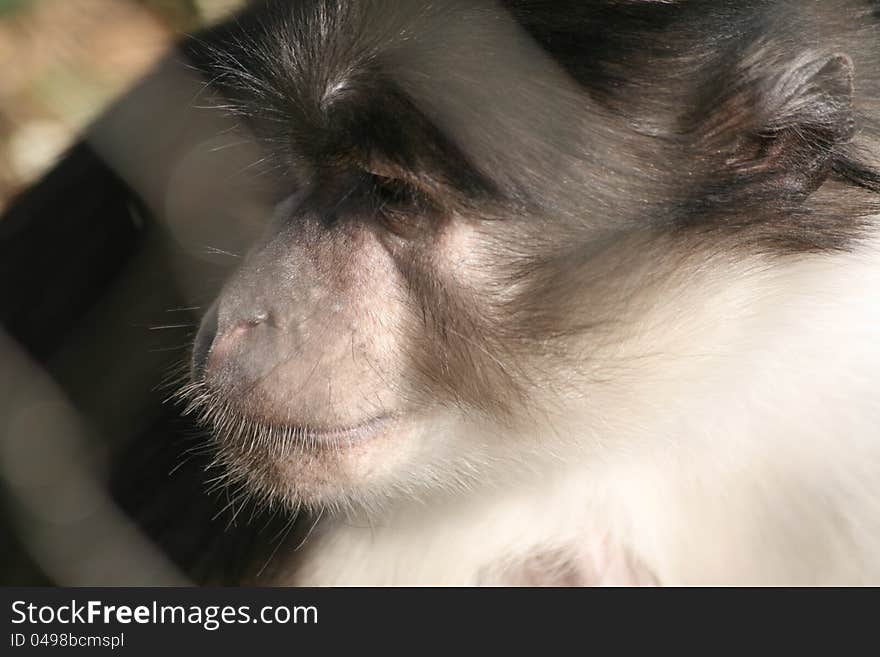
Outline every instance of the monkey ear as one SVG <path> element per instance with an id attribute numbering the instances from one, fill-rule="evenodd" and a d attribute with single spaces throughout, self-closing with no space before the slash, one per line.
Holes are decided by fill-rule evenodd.
<path id="1" fill-rule="evenodd" d="M 735 174 L 751 181 L 760 180 L 775 192 L 797 196 L 808 195 L 821 185 L 829 175 L 838 147 L 852 138 L 855 128 L 852 106 L 853 88 L 853 62 L 845 53 L 802 59 L 780 76 L 768 77 L 762 76 L 727 94 L 720 108 L 725 118 L 715 118 L 715 129 L 706 134 L 711 142 L 728 132 L 727 146 L 718 150 L 726 153 L 726 165 L 733 168 Z M 731 129 L 736 130 L 737 136 L 730 135 Z"/>

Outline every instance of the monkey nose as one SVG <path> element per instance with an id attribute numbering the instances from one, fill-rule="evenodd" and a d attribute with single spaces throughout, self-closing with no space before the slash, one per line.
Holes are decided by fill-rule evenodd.
<path id="1" fill-rule="evenodd" d="M 209 369 L 224 359 L 235 343 L 242 339 L 253 329 L 263 324 L 272 323 L 272 314 L 266 309 L 258 307 L 238 308 L 235 313 L 220 312 L 217 307 L 221 304 L 214 304 L 203 319 L 194 342 L 191 370 L 194 380 L 204 380 Z"/>

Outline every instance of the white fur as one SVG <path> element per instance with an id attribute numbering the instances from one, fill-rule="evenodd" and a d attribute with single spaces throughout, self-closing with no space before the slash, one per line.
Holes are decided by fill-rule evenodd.
<path id="1" fill-rule="evenodd" d="M 686 266 L 684 275 L 666 281 L 626 336 L 605 348 L 621 365 L 609 382 L 591 387 L 577 402 L 577 421 L 559 424 L 534 438 L 554 444 L 555 435 L 585 448 L 533 465 L 531 474 L 469 491 L 406 504 L 368 518 L 324 518 L 286 568 L 281 568 L 276 582 L 314 585 L 519 583 L 518 570 L 537 554 L 563 555 L 585 584 L 880 584 L 880 258 L 875 245 L 863 245 L 851 254 L 802 256 L 788 259 L 714 260 L 710 267 Z M 548 584 L 559 579 L 547 572 Z"/>

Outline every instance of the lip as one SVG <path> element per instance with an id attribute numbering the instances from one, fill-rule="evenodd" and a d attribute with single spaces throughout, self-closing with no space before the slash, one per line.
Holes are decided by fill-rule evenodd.
<path id="1" fill-rule="evenodd" d="M 335 426 L 293 425 L 285 425 L 285 430 L 292 432 L 293 436 L 298 439 L 319 445 L 334 446 L 347 446 L 363 442 L 376 436 L 389 427 L 396 418 L 391 415 L 381 415 L 353 425 Z"/>
<path id="2" fill-rule="evenodd" d="M 352 447 L 377 437 L 391 429 L 401 419 L 402 413 L 384 411 L 376 415 L 352 424 L 333 424 L 310 421 L 270 412 L 265 409 L 251 407 L 244 410 L 239 403 L 227 401 L 227 396 L 202 382 L 195 382 L 182 393 L 182 398 L 190 400 L 183 414 L 193 414 L 201 424 L 212 428 L 216 438 L 223 442 L 253 449 L 255 436 L 261 436 L 261 443 L 276 441 L 280 444 L 300 444 L 312 449 L 325 447 L 337 449 Z"/>

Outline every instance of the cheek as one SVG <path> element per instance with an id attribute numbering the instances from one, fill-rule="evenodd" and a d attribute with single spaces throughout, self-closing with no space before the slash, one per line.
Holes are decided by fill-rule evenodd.
<path id="1" fill-rule="evenodd" d="M 406 282 L 393 259 L 375 237 L 368 236 L 358 251 L 352 253 L 343 266 L 349 270 L 344 289 L 338 293 L 344 299 L 340 304 L 339 319 L 344 326 L 343 335 L 338 339 L 347 351 L 346 357 L 359 367 L 341 368 L 340 376 L 347 372 L 355 377 L 346 383 L 354 389 L 361 389 L 365 395 L 371 395 L 370 390 L 383 391 L 383 396 L 398 389 L 406 351 L 404 343 L 412 332 L 411 305 L 408 299 Z"/>
<path id="2" fill-rule="evenodd" d="M 469 319 L 483 323 L 492 330 L 487 338 L 491 339 L 503 332 L 511 314 L 519 312 L 521 296 L 527 292 L 527 283 L 534 271 L 534 253 L 525 254 L 525 250 L 535 251 L 536 236 L 506 220 L 480 221 L 459 220 L 451 223 L 438 237 L 433 258 L 435 275 L 460 303 L 461 310 L 470 315 Z"/>
<path id="3" fill-rule="evenodd" d="M 497 258 L 491 257 L 492 241 L 490 232 L 481 226 L 463 221 L 451 222 L 437 238 L 435 255 L 433 259 L 439 277 L 447 279 L 451 285 L 478 296 L 492 287 L 492 281 L 498 277 L 493 273 Z"/>
<path id="4" fill-rule="evenodd" d="M 317 263 L 316 282 L 319 290 L 301 314 L 303 326 L 311 336 L 305 344 L 287 345 L 289 363 L 278 368 L 279 388 L 288 398 L 298 396 L 306 400 L 305 404 L 344 423 L 356 421 L 365 415 L 397 411 L 395 383 L 400 376 L 402 351 L 400 343 L 406 323 L 405 284 L 388 253 L 371 233 L 364 231 L 357 238 L 334 247 L 331 254 Z"/>
<path id="5" fill-rule="evenodd" d="M 523 391 L 522 361 L 519 357 L 521 341 L 510 321 L 513 295 L 509 264 L 499 257 L 503 250 L 488 228 L 477 223 L 471 224 L 461 221 L 449 225 L 437 238 L 430 253 L 412 277 L 417 281 L 413 296 L 424 309 L 418 342 L 411 345 L 411 378 L 426 394 L 452 404 L 483 412 L 508 414 Z"/>

